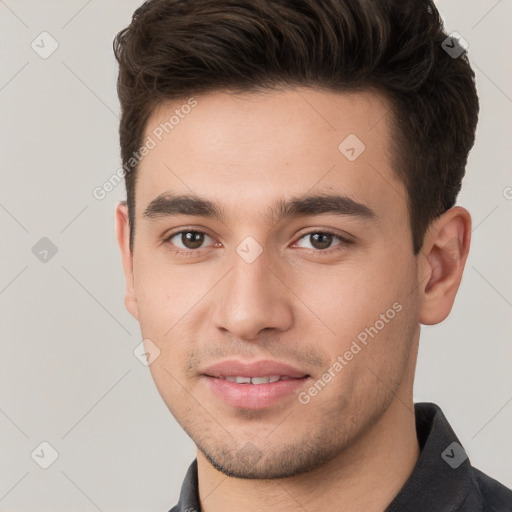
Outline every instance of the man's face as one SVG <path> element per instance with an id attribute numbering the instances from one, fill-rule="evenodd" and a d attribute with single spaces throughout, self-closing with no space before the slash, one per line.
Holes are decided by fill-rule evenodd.
<path id="1" fill-rule="evenodd" d="M 135 238 L 133 257 L 133 290 L 129 284 L 127 306 L 138 319 L 149 352 L 160 355 L 149 366 L 157 387 L 173 415 L 213 465 L 227 474 L 238 477 L 271 478 L 294 475 L 316 467 L 342 453 L 373 428 L 392 403 L 411 396 L 418 332 L 418 266 L 413 254 L 405 187 L 392 170 L 392 136 L 387 102 L 379 95 L 368 92 L 334 94 L 304 88 L 259 94 L 216 93 L 197 97 L 195 107 L 180 109 L 181 103 L 162 105 L 149 120 L 146 132 L 157 144 L 140 163 L 136 185 Z M 222 215 L 222 219 L 190 204 L 164 201 L 182 195 L 211 202 Z M 182 114 L 167 135 L 159 129 L 177 110 Z M 236 377 L 261 377 L 253 383 L 231 382 Z M 305 203 L 305 198 L 322 195 L 325 200 Z M 296 209 L 277 208 L 295 200 Z"/>

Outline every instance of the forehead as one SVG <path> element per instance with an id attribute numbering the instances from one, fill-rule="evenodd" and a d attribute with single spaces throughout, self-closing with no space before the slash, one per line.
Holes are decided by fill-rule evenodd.
<path id="1" fill-rule="evenodd" d="M 337 93 L 300 88 L 286 90 L 236 94 L 218 92 L 161 104 L 153 113 L 146 126 L 145 139 L 153 148 L 140 160 L 136 189 L 136 210 L 139 217 L 150 200 L 165 192 L 193 194 L 222 203 L 223 209 L 239 214 L 245 209 L 250 210 L 256 218 L 268 205 L 280 199 L 314 191 L 342 193 L 377 210 L 393 202 L 398 210 L 406 204 L 405 189 L 393 170 L 391 116 L 390 106 L 383 96 L 375 92 Z"/>

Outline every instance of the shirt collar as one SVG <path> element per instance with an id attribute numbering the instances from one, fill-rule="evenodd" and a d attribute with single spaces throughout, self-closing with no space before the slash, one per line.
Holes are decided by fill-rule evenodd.
<path id="1" fill-rule="evenodd" d="M 400 491 L 388 507 L 385 512 L 403 512 L 412 510 L 441 512 L 448 511 L 467 510 L 463 505 L 470 499 L 472 506 L 471 510 L 480 510 L 483 506 L 477 483 L 468 457 L 442 411 L 435 403 L 416 403 L 415 407 L 416 429 L 421 452 L 413 472 Z"/>

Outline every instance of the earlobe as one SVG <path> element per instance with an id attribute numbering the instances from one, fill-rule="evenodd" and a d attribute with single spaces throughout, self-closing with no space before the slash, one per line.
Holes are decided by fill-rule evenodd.
<path id="1" fill-rule="evenodd" d="M 420 320 L 421 324 L 430 325 L 440 323 L 447 317 L 451 310 L 461 281 L 466 260 L 469 252 L 471 231 L 471 218 L 469 212 L 463 208 L 458 206 L 452 208 L 436 219 L 428 229 L 420 256 L 418 280 L 420 284 L 421 303 Z"/>
<path id="2" fill-rule="evenodd" d="M 133 260 L 133 255 L 129 246 L 129 237 L 130 229 L 128 213 L 128 208 L 126 202 L 122 201 L 117 204 L 115 209 L 117 241 L 121 251 L 122 261 L 126 283 L 125 300 L 125 306 L 130 313 L 138 320 L 139 314 L 134 285 Z"/>

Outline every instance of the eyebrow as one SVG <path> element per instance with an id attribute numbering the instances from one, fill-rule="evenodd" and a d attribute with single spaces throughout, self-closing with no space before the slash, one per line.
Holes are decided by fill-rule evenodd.
<path id="1" fill-rule="evenodd" d="M 301 196 L 287 200 L 279 199 L 269 207 L 266 217 L 270 222 L 277 223 L 286 218 L 326 214 L 357 217 L 364 219 L 373 219 L 377 217 L 376 213 L 369 207 L 347 196 L 336 194 L 318 194 L 314 195 Z M 149 203 L 144 212 L 144 217 L 149 220 L 159 218 L 178 215 L 200 216 L 217 219 L 225 223 L 227 216 L 225 210 L 209 200 L 193 195 L 176 195 L 164 192 Z"/>

